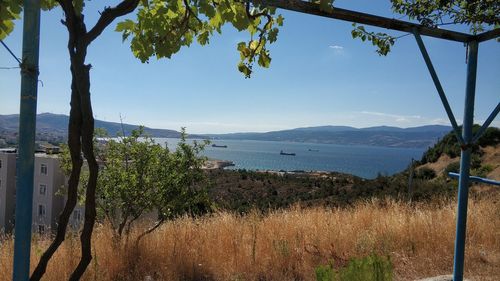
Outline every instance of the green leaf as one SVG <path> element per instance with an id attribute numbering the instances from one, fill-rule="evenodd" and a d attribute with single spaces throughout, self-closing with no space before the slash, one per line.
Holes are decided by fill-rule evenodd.
<path id="1" fill-rule="evenodd" d="M 277 39 L 277 37 L 279 30 L 276 28 L 274 28 L 270 30 L 268 34 L 268 39 L 270 43 L 274 43 Z"/>
<path id="2" fill-rule="evenodd" d="M 263 50 L 260 54 L 259 56 L 258 63 L 261 66 L 265 68 L 269 68 L 271 60 L 267 51 Z"/>
<path id="3" fill-rule="evenodd" d="M 202 32 L 199 36 L 198 34 L 197 41 L 198 41 L 200 45 L 205 45 L 209 43 L 209 39 L 210 33 L 208 31 L 204 31 L 206 32 Z"/>
<path id="4" fill-rule="evenodd" d="M 126 20 L 118 23 L 115 29 L 115 31 L 120 32 L 129 31 L 133 30 L 135 26 L 135 22 L 129 19 Z"/>

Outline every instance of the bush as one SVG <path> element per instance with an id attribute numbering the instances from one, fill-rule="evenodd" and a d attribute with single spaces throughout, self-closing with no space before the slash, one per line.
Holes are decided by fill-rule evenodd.
<path id="1" fill-rule="evenodd" d="M 490 165 L 484 165 L 478 168 L 473 170 L 471 173 L 473 175 L 481 177 L 486 177 L 489 172 L 493 171 L 493 167 Z"/>
<path id="2" fill-rule="evenodd" d="M 340 280 L 344 280 L 349 281 L 353 280 L 360 281 L 385 281 L 392 280 L 392 264 L 389 257 L 384 257 L 373 254 L 372 255 L 359 259 L 354 259 L 350 261 L 346 268 L 340 270 Z"/>
<path id="3" fill-rule="evenodd" d="M 436 176 L 436 174 L 434 170 L 430 168 L 426 167 L 424 167 L 419 169 L 418 169 L 415 176 L 416 178 L 429 180 L 435 178 Z"/>
<path id="4" fill-rule="evenodd" d="M 459 173 L 460 169 L 460 164 L 457 160 L 457 162 L 453 162 L 448 165 L 445 169 L 445 176 L 448 176 L 448 173 L 452 172 L 457 173 Z"/>
<path id="5" fill-rule="evenodd" d="M 389 257 L 380 256 L 373 254 L 366 257 L 350 260 L 347 266 L 336 271 L 332 267 L 331 265 L 318 266 L 315 270 L 317 281 L 337 281 L 335 280 L 344 281 L 389 281 L 393 279 L 393 267 Z"/>
<path id="6" fill-rule="evenodd" d="M 333 269 L 331 265 L 319 265 L 315 270 L 316 276 L 316 280 L 319 281 L 333 281 L 337 280 L 337 275 L 334 273 L 336 273 Z"/>

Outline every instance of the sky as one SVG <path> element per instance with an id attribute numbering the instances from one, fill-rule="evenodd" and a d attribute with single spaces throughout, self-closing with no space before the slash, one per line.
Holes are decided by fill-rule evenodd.
<path id="1" fill-rule="evenodd" d="M 413 36 L 399 38 L 387 57 L 378 56 L 372 44 L 351 39 L 351 23 L 292 12 L 279 10 L 285 19 L 276 43 L 270 45 L 272 60 L 270 69 L 255 68 L 251 79 L 246 79 L 236 68 L 239 58 L 236 44 L 249 38 L 247 33 L 239 33 L 229 26 L 223 29 L 223 34 L 212 37 L 208 46 L 193 45 L 183 49 L 171 59 L 151 60 L 149 64 L 143 64 L 133 56 L 128 42 L 122 42 L 120 33 L 114 32 L 114 23 L 89 47 L 87 61 L 91 66 L 91 89 L 94 117 L 101 120 L 119 122 L 121 117 L 124 123 L 145 125 L 153 128 L 176 129 L 186 127 L 188 133 L 260 132 L 320 125 L 345 125 L 359 128 L 384 125 L 403 127 L 411 127 L 430 124 L 450 124 Z M 59 7 L 49 12 L 42 12 L 40 52 L 40 79 L 37 111 L 69 115 L 70 84 L 69 57 L 66 47 L 67 32 L 60 22 L 63 16 Z M 430 38 L 423 38 L 459 124 L 463 115 L 466 69 L 466 49 L 463 44 Z M 480 44 L 477 79 L 475 122 L 482 123 L 500 100 L 500 43 L 491 41 Z M 18 69 L 8 70 L 0 69 L 0 114 L 17 114 L 19 110 L 20 76 Z M 391 17 L 400 17 L 392 14 L 388 1 L 336 0 L 336 6 Z M 113 5 L 117 1 L 87 1 L 86 20 L 89 29 L 105 5 Z M 22 34 L 22 22 L 18 21 L 13 33 L 3 41 L 21 58 Z M 0 45 L 0 67 L 13 67 L 18 63 Z M 500 120 L 497 116 L 492 125 L 500 128 Z M 393 35 L 405 35 L 401 32 L 386 31 Z M 375 28 L 370 28 L 374 31 L 385 31 Z"/>

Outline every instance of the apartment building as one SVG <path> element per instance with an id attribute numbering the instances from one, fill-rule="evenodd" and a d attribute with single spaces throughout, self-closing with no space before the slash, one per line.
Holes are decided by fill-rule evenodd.
<path id="1" fill-rule="evenodd" d="M 16 170 L 16 149 L 0 149 L 0 232 L 11 232 L 13 228 L 14 221 L 15 207 L 15 192 Z"/>
<path id="2" fill-rule="evenodd" d="M 64 207 L 66 197 L 64 186 L 66 182 L 66 178 L 60 167 L 60 161 L 57 154 L 42 152 L 35 153 L 32 220 L 32 228 L 33 232 L 44 233 L 50 229 L 56 230 L 58 217 Z M 11 232 L 15 222 L 15 198 L 16 194 L 15 190 L 16 178 L 16 153 L 15 149 L 2 149 L 0 153 L 0 230 L 7 232 Z M 74 228 L 79 227 L 83 218 L 83 207 L 77 207 L 72 215 L 70 219 L 70 225 Z"/>

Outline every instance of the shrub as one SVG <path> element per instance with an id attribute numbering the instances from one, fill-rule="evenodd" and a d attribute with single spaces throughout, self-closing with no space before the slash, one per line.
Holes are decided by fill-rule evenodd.
<path id="1" fill-rule="evenodd" d="M 453 162 L 448 165 L 445 169 L 445 171 L 444 171 L 446 175 L 444 176 L 448 176 L 448 173 L 451 172 L 458 173 L 460 170 L 460 164 L 457 160 L 457 162 Z"/>
<path id="2" fill-rule="evenodd" d="M 331 265 L 321 265 L 316 268 L 315 267 L 316 279 L 318 281 L 333 281 L 337 280 L 336 272 L 333 269 Z"/>
<path id="3" fill-rule="evenodd" d="M 385 281 L 392 280 L 392 264 L 389 257 L 385 257 L 379 256 L 375 254 L 362 258 L 358 259 L 354 259 L 350 261 L 346 268 L 340 270 L 340 280 L 345 281 L 343 280 L 349 281 L 353 280 L 360 281 Z"/>
<path id="4" fill-rule="evenodd" d="M 415 176 L 417 178 L 424 179 L 428 179 L 426 180 L 432 179 L 436 177 L 436 174 L 434 170 L 430 168 L 426 167 L 424 167 L 419 169 L 418 169 Z"/>
<path id="5" fill-rule="evenodd" d="M 389 257 L 380 256 L 373 254 L 365 257 L 350 260 L 347 266 L 336 271 L 333 269 L 331 265 L 320 265 L 315 270 L 317 281 L 337 281 L 335 280 L 344 281 L 389 281 L 393 279 L 393 268 L 392 263 Z"/>

